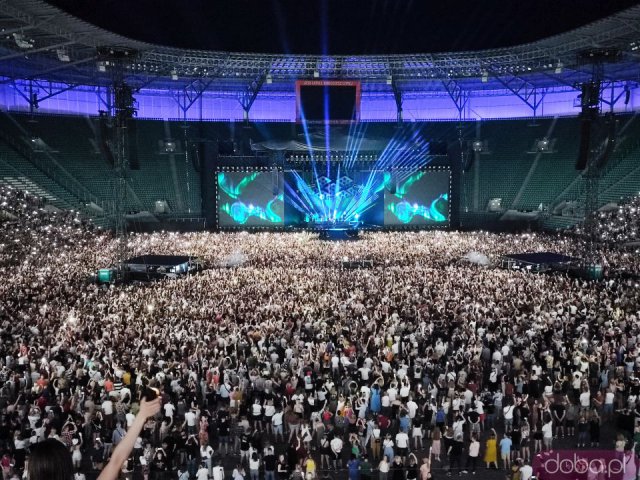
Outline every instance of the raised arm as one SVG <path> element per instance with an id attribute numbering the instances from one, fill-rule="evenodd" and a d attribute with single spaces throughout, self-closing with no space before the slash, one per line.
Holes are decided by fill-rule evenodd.
<path id="1" fill-rule="evenodd" d="M 145 399 L 141 400 L 139 412 L 125 436 L 114 450 L 110 460 L 98 476 L 98 480 L 117 480 L 123 464 L 128 458 L 135 444 L 137 438 L 141 432 L 147 419 L 160 411 L 161 405 L 161 401 L 159 397 L 150 402 Z"/>

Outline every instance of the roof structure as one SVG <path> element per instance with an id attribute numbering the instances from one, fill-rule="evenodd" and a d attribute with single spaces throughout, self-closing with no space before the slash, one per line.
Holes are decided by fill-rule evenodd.
<path id="1" fill-rule="evenodd" d="M 84 22 L 41 0 L 0 0 L 0 75 L 8 82 L 30 80 L 62 83 L 73 89 L 77 85 L 109 85 L 112 81 L 109 61 L 104 58 L 104 51 L 127 56 L 125 64 L 125 81 L 136 88 L 156 88 L 180 91 L 193 90 L 195 95 L 210 89 L 244 92 L 248 106 L 259 90 L 276 91 L 290 89 L 293 82 L 298 78 L 360 79 L 365 89 L 448 92 L 454 100 L 468 91 L 508 90 L 535 104 L 534 92 L 547 88 L 571 88 L 590 79 L 592 74 L 587 52 L 616 52 L 615 61 L 602 61 L 602 78 L 609 82 L 625 83 L 635 89 L 640 79 L 640 5 L 572 31 L 534 42 L 513 47 L 488 50 L 447 53 L 395 55 L 331 56 L 239 53 L 211 51 L 185 50 L 154 45 L 123 37 Z"/>

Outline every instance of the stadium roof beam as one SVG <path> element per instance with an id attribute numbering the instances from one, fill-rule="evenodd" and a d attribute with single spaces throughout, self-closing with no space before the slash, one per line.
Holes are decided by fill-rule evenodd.
<path id="1" fill-rule="evenodd" d="M 464 116 L 463 113 L 469 99 L 469 93 L 464 90 L 455 80 L 450 79 L 448 80 L 443 80 L 442 82 L 446 90 L 450 97 L 454 102 L 459 114 L 459 120 L 463 120 Z"/>
<path id="2" fill-rule="evenodd" d="M 69 85 L 65 84 L 58 88 L 53 82 L 42 82 L 35 80 L 29 80 L 25 82 L 18 82 L 14 80 L 9 83 L 16 93 L 26 100 L 29 105 L 29 112 L 32 113 L 40 107 L 40 103 L 75 88 L 79 86 L 78 84 Z M 39 97 L 40 90 L 44 90 L 45 95 Z M 28 95 L 24 92 L 29 91 Z"/>
<path id="3" fill-rule="evenodd" d="M 546 95 L 546 89 L 537 87 L 529 82 L 518 76 L 512 76 L 507 80 L 504 79 L 491 68 L 486 70 L 502 85 L 532 109 L 533 115 L 535 117 L 539 106 L 540 106 Z"/>
<path id="4" fill-rule="evenodd" d="M 452 70 L 446 71 L 444 67 L 439 65 L 433 58 L 433 56 L 429 56 L 426 66 L 428 68 L 433 67 L 440 76 L 442 84 L 458 110 L 458 116 L 459 120 L 463 120 L 463 113 L 469 99 L 469 95 L 452 76 Z"/>
<path id="5" fill-rule="evenodd" d="M 202 95 L 208 88 L 213 81 L 211 80 L 195 79 L 185 86 L 180 92 L 176 92 L 173 96 L 183 114 L 183 119 L 187 120 L 187 113 L 193 105 Z"/>
<path id="6" fill-rule="evenodd" d="M 120 45 L 140 51 L 140 66 L 130 71 L 134 73 L 145 73 L 166 81 L 172 70 L 177 69 L 186 80 L 201 77 L 204 70 L 213 71 L 220 67 L 219 76 L 235 89 L 235 84 L 247 83 L 267 70 L 283 84 L 297 78 L 311 77 L 316 68 L 326 78 L 354 78 L 367 81 L 384 83 L 385 77 L 391 74 L 400 82 L 423 82 L 425 87 L 444 89 L 449 93 L 455 89 L 450 80 L 456 79 L 458 85 L 468 89 L 465 81 L 480 77 L 483 65 L 493 65 L 499 75 L 539 76 L 529 81 L 542 86 L 548 86 L 548 78 L 539 83 L 540 74 L 561 61 L 568 76 L 569 69 L 577 68 L 576 53 L 594 46 L 618 48 L 626 54 L 620 67 L 607 67 L 606 72 L 608 79 L 620 81 L 637 81 L 638 61 L 632 45 L 639 40 L 640 5 L 572 31 L 523 45 L 481 51 L 402 55 L 328 56 L 239 53 L 187 50 L 154 45 L 123 37 L 91 25 L 67 14 L 42 0 L 0 0 L 0 28 L 28 31 L 29 40 L 34 40 L 36 50 L 44 45 L 72 41 L 67 53 L 70 58 L 84 58 L 99 45 Z M 0 39 L 7 55 L 17 54 L 16 60 L 0 64 L 0 74 L 17 78 L 17 72 L 22 72 L 22 78 L 34 78 L 31 69 L 38 68 L 45 70 L 58 61 L 53 45 L 40 52 L 30 48 L 20 51 L 11 38 L 6 40 Z M 68 83 L 83 82 L 88 85 L 105 84 L 107 80 L 104 75 L 96 74 L 94 67 L 77 64 L 79 68 L 62 70 L 60 74 Z M 20 55 L 33 53 L 28 62 L 21 60 Z"/>
<path id="7" fill-rule="evenodd" d="M 95 91 L 98 101 L 100 105 L 104 106 L 104 112 L 111 112 L 113 105 L 113 100 L 111 94 L 111 88 L 108 86 L 96 86 Z"/>
<path id="8" fill-rule="evenodd" d="M 638 87 L 638 82 L 626 82 L 623 84 L 620 82 L 609 82 L 604 82 L 601 86 L 602 93 L 600 98 L 603 104 L 609 106 L 612 112 L 614 107 L 623 96 L 625 96 L 625 104 L 628 102 L 630 91 Z M 606 99 L 604 94 L 607 89 L 610 92 L 609 99 Z M 620 91 L 616 96 L 616 89 L 620 89 Z"/>
<path id="9" fill-rule="evenodd" d="M 79 84 L 54 83 L 50 81 L 40 81 L 36 80 L 18 81 L 14 80 L 10 82 L 11 87 L 24 99 L 28 102 L 31 114 L 39 108 L 40 103 L 65 92 L 77 88 Z M 38 94 L 43 90 L 45 94 L 41 96 Z"/>
<path id="10" fill-rule="evenodd" d="M 403 121 L 403 95 L 402 91 L 399 87 L 397 80 L 395 79 L 393 75 L 389 76 L 396 106 L 397 114 L 397 122 L 400 123 Z"/>
<path id="11" fill-rule="evenodd" d="M 249 112 L 259 93 L 266 79 L 268 73 L 268 69 L 262 72 L 248 84 L 245 90 L 240 94 L 238 99 L 244 111 L 244 120 L 249 121 Z"/>

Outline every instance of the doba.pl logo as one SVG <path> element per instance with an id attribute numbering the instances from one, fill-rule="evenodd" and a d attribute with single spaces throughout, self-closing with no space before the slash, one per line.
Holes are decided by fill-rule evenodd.
<path id="1" fill-rule="evenodd" d="M 535 455 L 533 463 L 533 472 L 537 479 L 542 480 L 552 479 L 557 480 L 573 480 L 580 479 L 589 480 L 593 479 L 604 480 L 632 480 L 636 478 L 638 462 L 638 457 L 631 452 L 618 452 L 611 450 L 555 450 Z"/>

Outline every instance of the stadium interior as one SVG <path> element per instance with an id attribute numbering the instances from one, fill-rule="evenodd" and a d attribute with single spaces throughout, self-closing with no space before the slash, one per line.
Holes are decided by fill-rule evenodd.
<path id="1" fill-rule="evenodd" d="M 238 44 L 253 43 L 255 50 L 222 50 L 198 44 L 191 49 L 149 40 L 112 23 L 102 26 L 97 14 L 61 0 L 0 0 L 0 463 L 4 480 L 116 480 L 225 480 L 426 480 L 452 475 L 524 480 L 640 477 L 640 5 L 628 2 L 560 32 L 506 45 L 412 54 L 411 43 L 361 54 L 346 47 L 299 53 L 298 46 L 262 54 L 257 31 Z M 284 8 L 271 5 L 274 36 L 286 34 Z M 598 461 L 598 473 L 588 477 L 577 462 Z M 551 463 L 573 460 L 571 471 L 551 470 Z M 342 39 L 338 23 L 324 33 Z"/>

